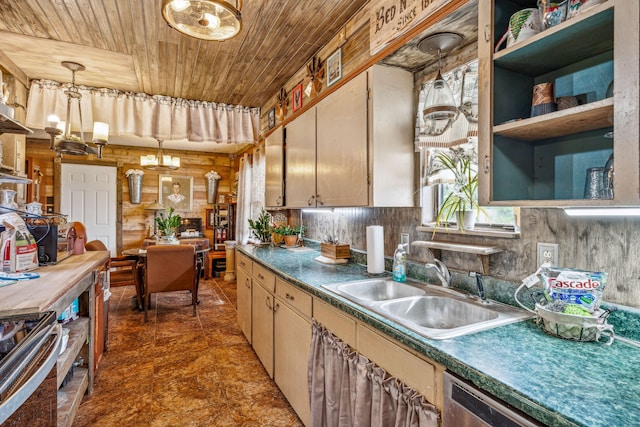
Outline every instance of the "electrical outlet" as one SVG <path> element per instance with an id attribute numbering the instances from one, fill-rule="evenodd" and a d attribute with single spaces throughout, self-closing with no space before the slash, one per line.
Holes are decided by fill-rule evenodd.
<path id="1" fill-rule="evenodd" d="M 410 246 L 410 238 L 409 233 L 401 233 L 401 237 L 400 242 L 403 246 L 404 244 L 406 254 L 408 255 L 410 251 L 409 252 Z"/>
<path id="2" fill-rule="evenodd" d="M 549 262 L 553 266 L 558 266 L 558 254 L 559 248 L 558 244 L 547 243 L 543 243 L 537 242 L 537 264 L 538 266 L 545 262 Z"/>

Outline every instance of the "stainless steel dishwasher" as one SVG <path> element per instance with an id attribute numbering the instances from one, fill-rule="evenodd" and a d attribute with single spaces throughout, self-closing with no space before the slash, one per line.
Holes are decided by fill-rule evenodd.
<path id="1" fill-rule="evenodd" d="M 521 426 L 526 427 L 543 426 L 520 412 L 477 388 L 471 384 L 445 371 L 444 376 L 444 402 L 443 427 L 514 427 Z"/>

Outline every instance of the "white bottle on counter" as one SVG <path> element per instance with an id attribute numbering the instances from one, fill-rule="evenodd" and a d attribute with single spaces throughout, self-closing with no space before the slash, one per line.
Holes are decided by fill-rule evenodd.
<path id="1" fill-rule="evenodd" d="M 394 254 L 393 271 L 393 280 L 399 282 L 406 282 L 406 253 L 403 245 L 399 244 Z"/>

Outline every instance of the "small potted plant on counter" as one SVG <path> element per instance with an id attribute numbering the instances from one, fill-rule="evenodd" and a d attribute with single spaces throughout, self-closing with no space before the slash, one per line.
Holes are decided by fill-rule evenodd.
<path id="1" fill-rule="evenodd" d="M 274 232 L 284 237 L 285 246 L 292 247 L 296 246 L 304 234 L 306 227 L 304 226 L 299 226 L 281 225 L 274 230 Z"/>
<path id="2" fill-rule="evenodd" d="M 258 239 L 258 245 L 270 244 L 271 240 L 271 236 L 273 229 L 271 222 L 271 215 L 263 208 L 260 214 L 256 220 L 248 219 L 249 225 L 251 231 L 253 236 Z"/>
<path id="3" fill-rule="evenodd" d="M 156 222 L 161 233 L 161 238 L 163 242 L 167 244 L 179 242 L 176 238 L 176 233 L 181 223 L 181 219 L 180 215 L 174 213 L 174 208 L 170 207 L 168 210 L 166 217 L 163 213 L 160 213 L 158 218 L 156 218 Z"/>

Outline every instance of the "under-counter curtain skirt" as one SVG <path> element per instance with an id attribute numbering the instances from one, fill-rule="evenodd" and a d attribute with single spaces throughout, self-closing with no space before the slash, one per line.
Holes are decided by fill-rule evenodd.
<path id="1" fill-rule="evenodd" d="M 355 351 L 314 320 L 312 327 L 312 342 L 308 370 L 311 412 L 311 427 L 438 427 L 438 410 L 426 401 L 423 396 Z"/>

